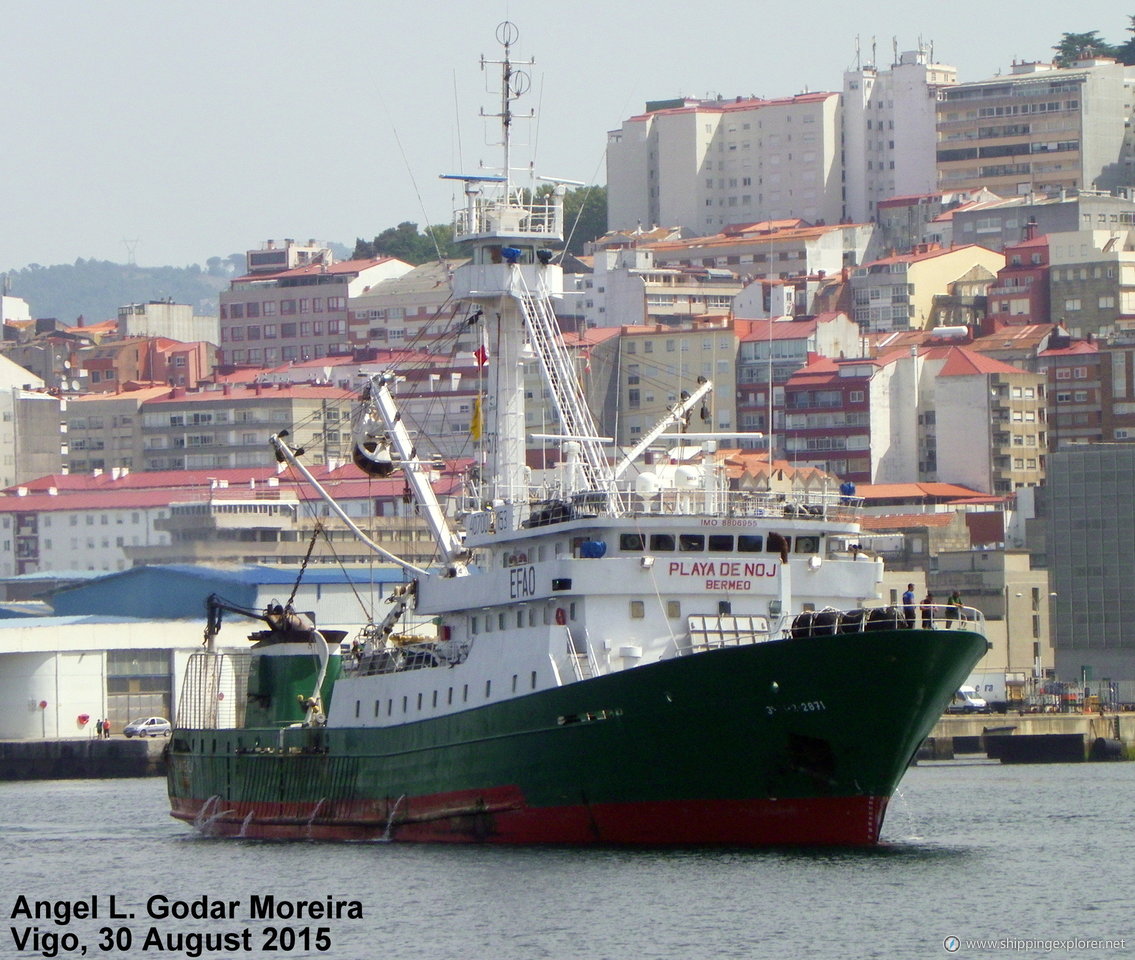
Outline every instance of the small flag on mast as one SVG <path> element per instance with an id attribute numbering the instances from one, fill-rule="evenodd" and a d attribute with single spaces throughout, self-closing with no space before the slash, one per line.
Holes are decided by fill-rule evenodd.
<path id="1" fill-rule="evenodd" d="M 475 441 L 481 438 L 483 426 L 482 423 L 482 409 L 481 396 L 474 397 L 472 417 L 470 427 L 470 435 Z"/>

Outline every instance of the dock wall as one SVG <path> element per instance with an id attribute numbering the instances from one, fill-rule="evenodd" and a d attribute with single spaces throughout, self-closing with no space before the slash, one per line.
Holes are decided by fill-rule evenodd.
<path id="1" fill-rule="evenodd" d="M 44 739 L 0 741 L 0 780 L 73 779 L 157 776 L 165 773 L 164 750 L 169 741 L 165 739 L 115 739 L 105 740 L 76 738 L 57 740 Z"/>
<path id="2" fill-rule="evenodd" d="M 1135 759 L 1135 713 L 1101 714 L 1008 714 L 949 715 L 942 717 L 933 729 L 919 755 L 925 759 L 948 759 L 958 754 L 983 753 L 1006 762 L 1064 762 L 1075 759 Z"/>

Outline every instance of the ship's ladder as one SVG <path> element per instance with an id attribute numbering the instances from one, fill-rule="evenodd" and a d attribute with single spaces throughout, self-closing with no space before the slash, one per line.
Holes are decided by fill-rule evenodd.
<path id="1" fill-rule="evenodd" d="M 514 265 L 511 292 L 521 307 L 530 341 L 548 382 L 564 433 L 580 443 L 583 474 L 590 489 L 606 492 L 611 512 L 621 513 L 621 505 L 614 483 L 613 471 L 598 435 L 598 429 L 582 395 L 569 352 L 564 348 L 548 291 L 542 286 L 534 293 L 528 288 L 519 265 Z"/>

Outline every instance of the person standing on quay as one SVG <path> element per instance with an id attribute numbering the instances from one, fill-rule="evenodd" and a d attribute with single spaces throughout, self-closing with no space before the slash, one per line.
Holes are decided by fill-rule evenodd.
<path id="1" fill-rule="evenodd" d="M 94 722 L 94 726 L 93 731 L 95 732 L 96 738 L 101 739 L 102 737 L 102 719 L 97 717 Z"/>
<path id="2" fill-rule="evenodd" d="M 110 723 L 109 718 L 105 718 L 103 722 L 103 731 L 105 739 L 110 739 Z"/>
<path id="3" fill-rule="evenodd" d="M 913 583 L 908 583 L 907 589 L 902 595 L 903 610 L 906 628 L 910 629 L 914 628 L 916 622 L 915 605 L 915 592 Z"/>

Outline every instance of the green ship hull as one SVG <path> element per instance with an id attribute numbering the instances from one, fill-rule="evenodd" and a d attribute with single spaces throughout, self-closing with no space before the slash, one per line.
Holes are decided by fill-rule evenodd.
<path id="1" fill-rule="evenodd" d="M 918 747 L 987 646 L 983 636 L 970 630 L 893 629 L 768 641 L 675 658 L 432 719 L 386 727 L 337 728 L 310 726 L 175 731 L 167 776 L 173 815 L 213 834 L 271 838 L 379 839 L 458 842 L 661 844 L 872 844 L 878 840 L 887 803 Z"/>

